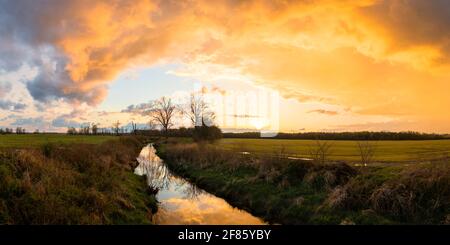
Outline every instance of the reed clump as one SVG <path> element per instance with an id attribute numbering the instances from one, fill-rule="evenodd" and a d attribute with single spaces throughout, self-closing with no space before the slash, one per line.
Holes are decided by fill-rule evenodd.
<path id="1" fill-rule="evenodd" d="M 330 194 L 327 202 L 330 206 L 335 208 L 356 209 L 368 209 L 372 210 L 378 214 L 392 218 L 401 222 L 414 223 L 424 223 L 428 224 L 439 223 L 445 223 L 446 218 L 450 211 L 450 169 L 448 163 L 436 163 L 423 166 L 412 166 L 404 169 L 394 178 L 390 178 L 384 181 L 380 181 L 374 173 L 369 173 L 362 177 L 353 179 L 345 185 L 335 188 Z"/>

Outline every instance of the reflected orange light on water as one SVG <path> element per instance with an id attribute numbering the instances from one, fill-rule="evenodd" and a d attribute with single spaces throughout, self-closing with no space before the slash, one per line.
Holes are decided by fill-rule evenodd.
<path id="1" fill-rule="evenodd" d="M 135 173 L 139 175 L 146 175 L 149 185 L 154 189 L 158 190 L 156 197 L 159 203 L 158 212 L 154 215 L 153 220 L 156 224 L 177 225 L 194 225 L 198 224 L 223 225 L 260 225 L 266 223 L 262 220 L 254 216 L 247 212 L 233 207 L 223 199 L 210 194 L 205 191 L 200 189 L 183 179 L 171 174 L 160 158 L 156 155 L 156 151 L 152 145 L 143 148 L 138 158 L 139 166 L 136 167 Z"/>

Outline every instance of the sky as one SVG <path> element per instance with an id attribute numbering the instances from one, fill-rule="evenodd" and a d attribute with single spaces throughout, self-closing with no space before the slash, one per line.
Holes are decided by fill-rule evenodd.
<path id="1" fill-rule="evenodd" d="M 450 133 L 450 95 L 450 1 L 442 0 L 303 0 L 261 0 L 257 1 L 221 0 L 214 1 L 200 0 L 173 1 L 169 0 L 111 0 L 107 1 L 67 0 L 0 0 L 0 127 L 23 127 L 29 130 L 64 132 L 68 127 L 97 122 L 103 127 L 110 127 L 115 120 L 125 125 L 133 121 L 145 126 L 150 117 L 138 109 L 150 105 L 150 101 L 166 96 L 182 104 L 190 92 L 200 91 L 210 97 L 217 116 L 215 123 L 223 128 L 245 130 L 249 129 L 291 132 L 316 131 L 411 131 Z M 186 124 L 185 120 L 179 117 L 179 126 Z"/>

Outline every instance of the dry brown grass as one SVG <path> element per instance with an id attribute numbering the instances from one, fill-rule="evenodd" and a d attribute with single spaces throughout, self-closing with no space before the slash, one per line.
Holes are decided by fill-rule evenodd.
<path id="1" fill-rule="evenodd" d="M 142 143 L 132 137 L 115 141 L 107 142 L 98 146 L 79 144 L 64 147 L 53 145 L 45 146 L 41 149 L 11 150 L 3 150 L 0 154 L 0 223 L 13 224 L 105 224 L 138 221 L 144 221 L 147 217 L 140 212 L 145 208 L 133 195 L 135 184 L 130 178 L 131 174 L 130 167 L 138 153 Z"/>
<path id="2" fill-rule="evenodd" d="M 165 156 L 169 161 L 174 162 L 180 165 L 187 162 L 199 167 L 202 168 L 215 165 L 223 165 L 227 166 L 232 170 L 237 168 L 246 162 L 244 155 L 237 154 L 233 152 L 223 150 L 215 146 L 209 144 L 199 143 L 192 143 L 188 144 L 172 144 L 166 148 L 166 152 Z"/>
<path id="3" fill-rule="evenodd" d="M 336 163 L 326 164 L 317 164 L 313 165 L 312 171 L 309 171 L 305 177 L 305 181 L 311 185 L 317 188 L 322 188 L 329 189 L 334 187 L 338 185 L 342 185 L 346 183 L 353 177 L 357 175 L 357 170 L 350 166 L 341 162 Z"/>
<path id="4" fill-rule="evenodd" d="M 330 206 L 335 208 L 354 209 L 363 209 L 367 208 L 373 210 L 378 214 L 387 216 L 402 222 L 415 223 L 445 223 L 445 218 L 450 212 L 450 169 L 448 163 L 437 163 L 424 166 L 412 166 L 403 170 L 397 177 L 381 181 L 369 173 L 359 178 L 353 179 L 346 184 L 336 187 L 330 194 L 326 203 Z"/>
<path id="5" fill-rule="evenodd" d="M 399 179 L 389 181 L 374 191 L 370 197 L 370 201 L 373 209 L 379 213 L 385 214 L 397 217 L 401 217 L 402 219 L 415 222 L 418 217 L 433 217 L 441 215 L 447 215 L 450 211 L 450 171 L 449 164 L 433 164 L 429 166 L 419 167 L 412 167 L 405 170 Z"/>

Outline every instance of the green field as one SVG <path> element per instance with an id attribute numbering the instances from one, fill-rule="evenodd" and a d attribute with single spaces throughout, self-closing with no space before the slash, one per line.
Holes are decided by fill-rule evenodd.
<path id="1" fill-rule="evenodd" d="M 450 140 L 420 140 L 416 141 L 373 141 L 375 150 L 374 159 L 375 162 L 414 162 L 440 158 L 450 154 Z M 310 149 L 315 147 L 317 141 L 311 140 L 262 139 L 234 139 L 226 138 L 218 141 L 214 144 L 229 150 L 244 152 L 249 152 L 255 154 L 274 154 L 284 149 L 284 153 L 290 156 L 297 157 L 304 157 L 308 158 Z M 60 134 L 29 134 L 21 135 L 12 134 L 8 135 L 0 135 L 0 148 L 13 148 L 38 147 L 46 143 L 66 144 L 79 143 L 98 144 L 111 139 L 115 139 L 115 136 L 70 135 Z M 329 155 L 329 159 L 351 162 L 358 162 L 360 157 L 357 145 L 357 141 L 328 141 L 332 144 Z"/>
<path id="2" fill-rule="evenodd" d="M 0 147 L 16 148 L 33 147 L 38 147 L 46 143 L 65 144 L 78 143 L 99 144 L 108 140 L 116 138 L 113 136 L 100 136 L 78 135 L 52 134 L 25 134 L 21 135 L 13 134 L 9 134 L 7 135 L 0 135 Z"/>
<path id="3" fill-rule="evenodd" d="M 450 154 L 450 140 L 423 140 L 418 141 L 373 141 L 375 151 L 374 158 L 374 162 L 415 162 L 441 158 Z M 216 144 L 226 149 L 257 154 L 273 154 L 280 151 L 283 147 L 286 155 L 297 157 L 309 157 L 308 151 L 316 145 L 316 141 L 312 140 L 295 140 L 273 139 L 233 139 L 227 138 L 219 140 Z M 356 141 L 329 141 L 332 145 L 330 149 L 329 159 L 334 160 L 340 160 L 350 162 L 359 162 L 360 156 Z"/>

